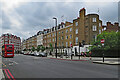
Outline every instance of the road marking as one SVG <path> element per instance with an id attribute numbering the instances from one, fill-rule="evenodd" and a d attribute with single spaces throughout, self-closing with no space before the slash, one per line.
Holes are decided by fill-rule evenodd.
<path id="1" fill-rule="evenodd" d="M 5 75 L 6 74 L 8 79 L 11 80 L 11 79 L 14 80 L 15 80 L 15 79 L 9 70 L 10 69 L 2 69 L 5 71 Z"/>
<path id="2" fill-rule="evenodd" d="M 7 72 L 6 69 L 4 69 L 5 73 L 7 76 L 9 80 L 11 80 L 10 77 Z"/>
<path id="3" fill-rule="evenodd" d="M 18 64 L 17 62 L 13 61 L 12 60 L 13 63 Z"/>
<path id="4" fill-rule="evenodd" d="M 7 69 L 8 73 L 9 73 L 13 80 L 15 80 L 15 79 L 9 70 L 10 69 Z"/>

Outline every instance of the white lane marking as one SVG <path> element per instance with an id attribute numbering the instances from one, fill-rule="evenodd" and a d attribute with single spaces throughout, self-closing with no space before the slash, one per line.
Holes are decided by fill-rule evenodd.
<path id="1" fill-rule="evenodd" d="M 16 61 L 14 61 L 8 60 L 13 63 L 18 64 Z"/>
<path id="2" fill-rule="evenodd" d="M 13 61 L 12 60 L 13 63 L 18 64 L 17 62 Z"/>

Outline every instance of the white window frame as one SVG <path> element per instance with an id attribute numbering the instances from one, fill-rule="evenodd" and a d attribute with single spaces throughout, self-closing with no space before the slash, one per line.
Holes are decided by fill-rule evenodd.
<path id="1" fill-rule="evenodd" d="M 76 34 L 78 34 L 78 29 L 76 29 Z"/>
<path id="2" fill-rule="evenodd" d="M 97 31 L 97 26 L 95 25 L 92 26 L 93 30 L 93 31 Z"/>
<path id="3" fill-rule="evenodd" d="M 78 37 L 75 38 L 75 42 L 77 45 L 78 41 Z"/>
<path id="4" fill-rule="evenodd" d="M 68 47 L 68 42 L 66 42 L 66 47 Z"/>
<path id="5" fill-rule="evenodd" d="M 78 22 L 76 22 L 75 25 L 78 26 Z"/>
<path id="6" fill-rule="evenodd" d="M 66 33 L 68 33 L 68 29 L 66 29 Z"/>
<path id="7" fill-rule="evenodd" d="M 96 17 L 92 18 L 93 22 L 96 22 L 96 18 L 94 18 Z"/>
<path id="8" fill-rule="evenodd" d="M 70 32 L 72 32 L 72 28 L 70 28 Z"/>

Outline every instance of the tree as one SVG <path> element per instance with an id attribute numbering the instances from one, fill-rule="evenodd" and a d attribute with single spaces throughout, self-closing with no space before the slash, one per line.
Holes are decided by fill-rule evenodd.
<path id="1" fill-rule="evenodd" d="M 32 50 L 34 53 L 35 49 L 35 48 L 36 47 L 32 46 Z"/>
<path id="2" fill-rule="evenodd" d="M 119 35 L 120 37 L 120 32 L 115 32 L 111 31 L 113 32 L 108 32 L 104 31 L 104 32 L 98 35 L 97 34 L 97 38 L 96 41 L 91 42 L 92 46 L 91 48 L 92 52 L 96 53 L 95 54 L 99 53 L 99 50 L 101 54 L 102 53 L 103 49 L 105 53 L 109 55 L 111 52 L 114 56 L 115 52 L 116 54 L 119 49 L 120 45 L 119 46 L 120 40 Z M 104 48 L 101 43 L 101 39 L 104 39 L 105 40 L 104 44 Z"/>
<path id="3" fill-rule="evenodd" d="M 36 50 L 37 50 L 38 53 L 41 49 L 42 45 L 38 45 Z"/>
<path id="4" fill-rule="evenodd" d="M 44 46 L 41 46 L 41 50 L 42 52 L 46 49 L 45 48 Z"/>
<path id="5" fill-rule="evenodd" d="M 53 48 L 52 43 L 49 44 L 50 48 L 51 53 L 53 50 Z"/>

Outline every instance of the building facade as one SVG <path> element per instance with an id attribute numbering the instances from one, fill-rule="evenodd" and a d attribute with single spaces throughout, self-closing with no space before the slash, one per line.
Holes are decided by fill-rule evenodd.
<path id="1" fill-rule="evenodd" d="M 1 39 L 0 42 L 1 40 L 0 45 L 2 48 L 2 45 L 7 44 L 14 44 L 14 50 L 17 51 L 21 51 L 21 41 L 20 37 L 18 37 L 15 35 L 10 34 L 6 33 L 8 34 L 2 34 L 2 36 L 0 38 Z"/>
<path id="2" fill-rule="evenodd" d="M 56 26 L 58 27 L 53 27 L 49 29 L 45 29 L 42 31 L 40 31 L 37 33 L 38 34 L 29 38 L 22 42 L 24 43 L 21 43 L 25 46 L 23 46 L 24 50 L 26 46 L 26 49 L 31 49 L 33 45 L 36 49 L 38 45 L 43 45 L 45 47 L 50 47 L 50 45 L 51 43 L 53 47 L 55 47 L 56 41 L 56 29 L 57 31 L 57 47 L 64 47 L 68 48 L 72 46 L 78 46 L 80 41 L 80 43 L 84 42 L 86 45 L 90 45 L 91 42 L 96 40 L 98 34 L 100 34 L 104 31 L 119 31 L 120 29 L 119 24 L 117 23 L 111 24 L 111 22 L 107 22 L 107 25 L 105 26 L 102 25 L 102 21 L 99 19 L 99 15 L 97 14 L 86 14 L 86 10 L 87 9 L 83 8 L 79 10 L 79 15 L 75 20 L 74 18 L 73 22 L 69 22 L 67 21 L 63 23 L 62 21 L 61 23 Z"/>
<path id="3" fill-rule="evenodd" d="M 107 22 L 105 26 L 104 24 L 102 27 L 102 31 L 106 31 L 111 32 L 111 31 L 118 32 L 120 29 L 119 23 L 115 22 L 113 25 L 111 22 Z"/>

